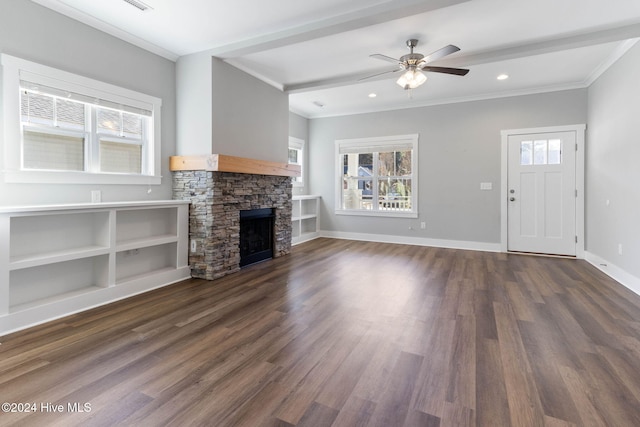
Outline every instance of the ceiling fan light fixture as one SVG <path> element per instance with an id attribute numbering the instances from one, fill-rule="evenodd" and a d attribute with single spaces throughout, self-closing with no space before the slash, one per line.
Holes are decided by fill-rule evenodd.
<path id="1" fill-rule="evenodd" d="M 427 79 L 426 75 L 419 70 L 415 69 L 409 69 L 398 79 L 396 83 L 404 89 L 414 89 L 425 83 Z"/>

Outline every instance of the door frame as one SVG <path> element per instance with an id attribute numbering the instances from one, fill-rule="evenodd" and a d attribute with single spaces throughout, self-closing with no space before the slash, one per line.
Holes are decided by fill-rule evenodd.
<path id="1" fill-rule="evenodd" d="M 576 191 L 576 234 L 577 238 L 576 249 L 576 258 L 584 259 L 585 253 L 585 234 L 584 230 L 585 218 L 585 213 L 584 209 L 585 205 L 585 138 L 586 124 L 577 124 L 575 125 L 557 126 L 519 129 L 510 129 L 501 131 L 501 184 L 500 188 L 501 212 L 501 252 L 508 252 L 508 156 L 508 144 L 509 136 L 529 134 L 573 131 L 576 135 Z"/>

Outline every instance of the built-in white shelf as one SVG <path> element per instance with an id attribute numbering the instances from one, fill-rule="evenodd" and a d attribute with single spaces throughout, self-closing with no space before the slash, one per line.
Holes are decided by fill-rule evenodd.
<path id="1" fill-rule="evenodd" d="M 57 263 L 81 258 L 92 257 L 98 255 L 109 254 L 109 248 L 104 246 L 93 246 L 81 246 L 70 249 L 61 250 L 27 255 L 18 255 L 10 257 L 9 271 L 27 268 L 36 267 L 42 265 Z"/>
<path id="2" fill-rule="evenodd" d="M 292 243 L 293 245 L 308 241 L 319 237 L 319 229 L 318 231 L 320 204 L 321 197 L 314 195 L 300 195 L 292 197 Z"/>
<path id="3" fill-rule="evenodd" d="M 16 207 L 0 208 L 0 335 L 182 280 L 191 277 L 188 262 L 188 201 L 153 201 Z"/>
<path id="4" fill-rule="evenodd" d="M 168 243 L 178 242 L 177 235 L 167 235 L 161 235 L 150 237 L 140 238 L 127 240 L 123 240 L 117 243 L 116 247 L 116 251 L 120 252 L 125 251 L 147 247 L 162 245 Z"/>

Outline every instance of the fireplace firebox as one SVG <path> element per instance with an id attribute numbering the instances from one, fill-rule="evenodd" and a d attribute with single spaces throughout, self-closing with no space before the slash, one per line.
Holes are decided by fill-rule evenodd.
<path id="1" fill-rule="evenodd" d="M 260 209 L 243 210 L 239 211 L 240 217 L 240 267 L 242 267 L 259 262 L 264 260 L 273 258 L 274 238 L 274 227 L 275 213 L 273 208 L 264 208 Z"/>

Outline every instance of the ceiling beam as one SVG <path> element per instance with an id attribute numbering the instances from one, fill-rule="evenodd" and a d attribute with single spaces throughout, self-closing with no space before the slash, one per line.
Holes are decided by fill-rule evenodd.
<path id="1" fill-rule="evenodd" d="M 223 59 L 229 59 L 303 42 L 365 27 L 413 15 L 464 3 L 471 0 L 394 0 L 341 15 L 288 29 L 213 48 L 206 51 L 213 56 Z"/>
<path id="2" fill-rule="evenodd" d="M 547 39 L 516 45 L 474 53 L 457 55 L 437 62 L 440 66 L 470 66 L 519 58 L 602 44 L 636 38 L 640 37 L 640 24 L 632 24 L 626 26 L 611 28 L 585 33 L 580 33 L 558 38 Z"/>
<path id="3" fill-rule="evenodd" d="M 631 39 L 640 38 L 640 24 L 631 24 L 626 26 L 604 29 L 592 32 L 575 34 L 558 38 L 539 40 L 534 42 L 515 45 L 473 53 L 466 54 L 458 53 L 444 59 L 432 62 L 434 65 L 450 67 L 466 67 L 515 59 L 589 46 Z M 366 72 L 354 74 L 347 74 L 326 79 L 284 85 L 284 90 L 290 93 L 295 93 L 354 84 L 363 77 L 384 71 L 384 69 L 377 68 Z M 370 81 L 395 78 L 398 74 L 391 73 L 366 79 Z"/>

